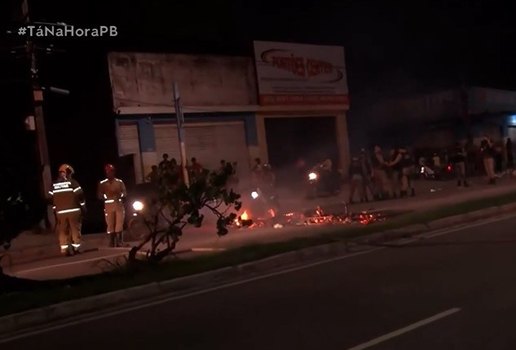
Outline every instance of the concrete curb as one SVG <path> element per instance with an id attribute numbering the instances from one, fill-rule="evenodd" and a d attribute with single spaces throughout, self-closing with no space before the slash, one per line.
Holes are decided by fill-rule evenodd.
<path id="1" fill-rule="evenodd" d="M 6 316 L 0 318 L 0 335 L 6 337 L 30 328 L 45 325 L 79 315 L 83 316 L 99 310 L 107 310 L 131 302 L 173 294 L 179 295 L 186 292 L 190 292 L 233 281 L 285 267 L 321 259 L 330 258 L 357 251 L 354 247 L 358 244 L 368 244 L 375 242 L 405 237 L 414 234 L 439 229 L 501 215 L 516 211 L 516 202 L 507 205 L 485 209 L 433 221 L 427 224 L 416 224 L 369 235 L 365 238 L 361 238 L 346 242 L 340 242 L 306 248 L 235 266 L 227 267 L 194 275 L 177 278 L 171 280 L 153 283 L 76 300 L 65 302 Z"/>
<path id="2" fill-rule="evenodd" d="M 34 246 L 30 246 L 18 249 L 10 249 L 5 251 L 1 251 L 0 254 L 2 254 L 6 257 L 0 261 L 0 267 L 7 268 L 17 264 L 21 264 L 28 263 L 45 259 L 55 258 L 60 256 L 60 250 L 58 244 L 57 237 L 52 236 L 47 239 L 50 243 Z M 108 246 L 108 239 L 106 234 L 93 234 L 83 236 L 83 250 L 90 251 L 93 249 L 98 250 L 96 247 Z"/>

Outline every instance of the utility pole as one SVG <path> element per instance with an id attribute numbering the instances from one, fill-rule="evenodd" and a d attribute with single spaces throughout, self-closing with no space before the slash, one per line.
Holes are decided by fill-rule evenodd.
<path id="1" fill-rule="evenodd" d="M 29 58 L 30 62 L 31 83 L 34 106 L 34 114 L 37 137 L 37 143 L 40 163 L 41 179 L 40 185 L 41 191 L 41 195 L 45 198 L 51 186 L 52 181 L 45 126 L 43 110 L 43 91 L 39 82 L 39 74 L 37 65 L 36 48 L 34 43 L 29 36 L 26 42 L 26 52 Z M 23 0 L 22 5 L 22 15 L 25 23 L 30 24 L 28 0 Z M 49 224 L 53 217 L 50 212 L 50 207 L 47 217 L 47 224 Z"/>
<path id="2" fill-rule="evenodd" d="M 186 166 L 187 159 L 186 154 L 186 150 L 184 138 L 184 119 L 181 102 L 178 85 L 177 82 L 174 82 L 173 90 L 174 96 L 174 104 L 176 112 L 177 127 L 178 133 L 179 145 L 180 149 L 181 165 L 183 176 L 186 186 L 189 187 L 189 179 L 188 172 Z"/>

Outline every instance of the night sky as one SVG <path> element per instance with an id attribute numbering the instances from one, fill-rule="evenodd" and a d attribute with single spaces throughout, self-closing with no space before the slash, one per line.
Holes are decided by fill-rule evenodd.
<path id="1" fill-rule="evenodd" d="M 305 0 L 287 1 L 167 1 L 163 0 L 129 1 L 46 0 L 30 2 L 32 20 L 53 22 L 57 21 L 80 26 L 118 25 L 119 38 L 58 40 L 53 41 L 56 47 L 65 51 L 40 60 L 43 83 L 72 90 L 70 96 L 49 96 L 46 103 L 46 115 L 51 161 L 54 168 L 61 162 L 72 162 L 85 181 L 93 183 L 101 175 L 103 163 L 117 157 L 108 73 L 105 54 L 110 50 L 166 51 L 180 53 L 204 53 L 238 55 L 252 55 L 252 40 L 264 40 L 343 45 L 346 50 L 348 81 L 351 96 L 350 129 L 353 143 L 353 131 L 367 124 L 360 116 L 360 108 L 375 98 L 464 83 L 511 89 L 516 89 L 516 70 L 514 62 L 516 55 L 516 1 L 452 1 L 426 0 L 406 2 L 365 0 L 355 1 Z M 24 61 L 8 55 L 8 48 L 17 41 L 2 34 L 0 66 L 0 84 L 3 108 L 2 145 L 21 145 L 27 136 L 20 125 L 30 106 L 27 102 L 28 85 Z M 0 9 L 0 23 L 4 27 L 11 25 L 20 1 L 3 0 Z M 18 152 L 3 152 L 3 156 L 17 159 L 29 157 L 26 146 Z"/>

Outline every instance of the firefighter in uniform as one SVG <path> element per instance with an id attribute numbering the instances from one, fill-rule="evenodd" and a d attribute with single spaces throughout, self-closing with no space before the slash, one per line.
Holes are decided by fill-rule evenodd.
<path id="1" fill-rule="evenodd" d="M 59 242 L 62 254 L 69 256 L 79 253 L 81 242 L 81 232 L 82 216 L 85 211 L 85 205 L 84 194 L 78 182 L 72 178 L 74 171 L 72 167 L 68 164 L 64 164 L 59 167 L 59 175 L 56 181 L 52 184 L 52 189 L 49 193 L 49 198 L 54 210 L 56 217 L 56 230 L 58 234 Z"/>
<path id="2" fill-rule="evenodd" d="M 100 181 L 98 188 L 98 198 L 104 201 L 104 209 L 107 228 L 107 232 L 110 236 L 110 247 L 121 247 L 123 243 L 123 238 L 122 234 L 123 230 L 125 213 L 123 201 L 127 194 L 125 185 L 123 181 L 115 177 L 115 167 L 108 163 L 105 168 L 106 179 Z"/>

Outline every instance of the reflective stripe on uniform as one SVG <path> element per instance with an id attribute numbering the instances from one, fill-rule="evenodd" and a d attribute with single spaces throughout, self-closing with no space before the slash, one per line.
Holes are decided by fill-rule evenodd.
<path id="1" fill-rule="evenodd" d="M 85 202 L 81 202 L 80 204 L 81 206 L 85 206 L 86 203 Z"/>
<path id="2" fill-rule="evenodd" d="M 68 249 L 68 245 L 62 245 L 60 246 L 61 250 L 67 250 Z"/>
<path id="3" fill-rule="evenodd" d="M 82 189 L 80 186 L 74 189 L 73 188 L 73 192 L 76 192 L 82 190 Z"/>
<path id="4" fill-rule="evenodd" d="M 71 245 L 75 248 L 78 248 L 82 245 L 80 244 L 73 244 Z"/>
<path id="5" fill-rule="evenodd" d="M 54 183 L 53 186 L 54 189 L 59 189 L 66 188 L 71 185 L 71 182 L 67 181 L 68 182 L 62 182 Z"/>
<path id="6" fill-rule="evenodd" d="M 74 190 L 71 188 L 65 188 L 63 189 L 58 189 L 53 191 L 54 195 L 56 193 L 67 192 L 71 192 Z"/>
<path id="7" fill-rule="evenodd" d="M 105 200 L 106 205 L 107 204 L 116 202 L 115 201 L 114 199 L 107 199 L 109 200 Z"/>
<path id="8" fill-rule="evenodd" d="M 102 184 L 108 181 L 108 179 L 105 179 L 99 182 Z"/>
<path id="9" fill-rule="evenodd" d="M 52 191 L 48 191 L 48 194 L 52 196 L 53 196 L 53 192 Z"/>
<path id="10" fill-rule="evenodd" d="M 74 209 L 69 209 L 57 211 L 57 214 L 61 214 L 75 212 L 82 210 L 79 208 L 72 208 Z"/>

